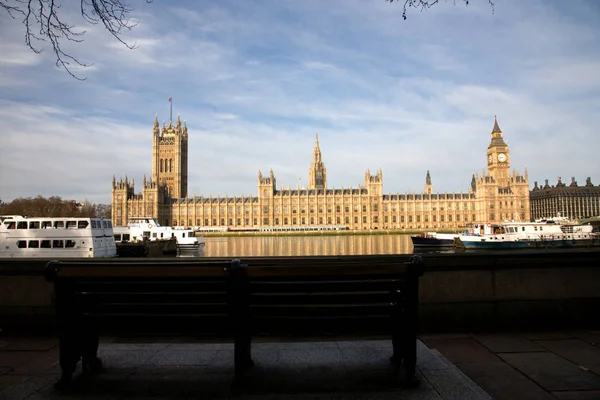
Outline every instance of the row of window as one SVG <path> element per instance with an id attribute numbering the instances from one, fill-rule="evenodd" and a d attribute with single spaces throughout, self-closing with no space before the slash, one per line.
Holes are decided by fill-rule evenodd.
<path id="1" fill-rule="evenodd" d="M 84 229 L 88 227 L 89 223 L 88 221 L 21 221 L 6 221 L 5 224 L 6 229 L 40 229 L 73 228 Z"/>
<path id="2" fill-rule="evenodd" d="M 18 248 L 73 248 L 76 246 L 76 242 L 73 240 L 28 240 L 30 241 L 24 240 L 20 240 L 16 242 Z"/>
<path id="3" fill-rule="evenodd" d="M 298 218 L 294 217 L 290 218 L 286 217 L 282 218 L 274 217 L 274 225 L 289 225 L 291 220 L 291 225 L 297 225 L 299 220 L 301 225 L 306 225 L 308 220 L 308 225 L 313 225 L 317 223 L 317 217 L 311 217 L 308 218 L 304 217 Z M 429 216 L 424 216 L 422 219 L 420 215 L 414 216 L 410 215 L 406 219 L 404 215 L 399 217 L 395 216 L 390 217 L 384 216 L 384 223 L 389 223 L 390 219 L 392 223 L 397 223 L 399 219 L 400 223 L 408 222 L 412 224 L 413 220 L 418 223 L 422 222 L 429 222 Z M 234 226 L 234 218 L 227 219 L 227 225 L 225 218 L 215 219 L 217 218 L 210 219 L 206 218 L 204 222 L 203 226 Z M 243 219 L 239 218 L 235 220 L 235 226 L 241 226 L 243 221 L 245 226 L 250 226 L 250 218 Z M 337 216 L 334 223 L 333 217 L 327 217 L 327 224 L 342 224 L 342 217 Z M 351 218 L 347 216 L 343 218 L 343 223 L 347 224 L 351 224 Z M 322 225 L 326 222 L 324 217 L 318 217 L 318 224 Z M 378 216 L 373 216 L 372 222 L 376 224 L 380 222 Z M 353 223 L 358 224 L 360 220 L 358 216 L 353 216 Z M 439 218 L 439 222 L 446 222 L 446 217 L 442 214 Z M 447 215 L 447 222 L 453 222 L 453 215 Z M 252 225 L 257 225 L 259 218 L 252 218 Z M 269 225 L 269 218 L 263 218 L 263 225 Z M 362 216 L 362 223 L 365 224 L 369 222 L 366 216 Z M 461 222 L 461 215 L 456 215 L 454 219 L 457 222 Z M 462 217 L 462 222 L 469 222 L 469 218 L 466 215 Z M 438 222 L 438 218 L 434 215 L 431 219 L 431 222 Z M 471 217 L 471 222 L 477 221 L 474 213 Z M 196 225 L 201 226 L 201 219 L 198 219 Z M 188 225 L 194 225 L 190 219 Z M 176 219 L 172 224 L 177 225 Z"/>
<path id="4" fill-rule="evenodd" d="M 214 208 L 208 208 L 204 209 L 204 215 L 208 214 L 217 215 L 220 210 L 220 214 L 226 214 L 225 206 L 220 209 Z M 253 211 L 254 214 L 258 214 L 259 208 L 255 206 L 253 210 L 248 209 L 244 209 L 243 214 L 248 215 Z M 269 206 L 263 206 L 262 209 L 263 214 L 267 214 L 271 211 Z M 307 213 L 307 206 L 300 206 L 300 213 L 303 214 Z M 294 206 L 291 209 L 292 215 L 298 213 L 298 207 Z M 341 213 L 342 208 L 339 205 L 335 207 L 335 213 Z M 315 208 L 311 206 L 308 208 L 308 212 L 312 214 L 316 212 Z M 344 213 L 350 213 L 351 207 L 349 206 L 344 206 Z M 355 212 L 360 212 L 360 208 L 359 205 L 354 205 L 353 210 Z M 372 205 L 372 212 L 378 212 L 378 205 Z M 235 214 L 232 206 L 226 211 L 230 214 Z M 284 214 L 288 213 L 289 207 L 284 205 L 283 210 Z M 236 214 L 241 215 L 243 210 L 238 206 Z M 367 212 L 367 206 L 363 204 L 362 209 L 363 214 Z M 274 210 L 275 214 L 279 212 L 279 207 L 275 205 Z M 186 210 L 185 208 L 178 211 L 182 214 L 186 214 Z M 318 213 L 323 213 L 324 208 L 320 207 L 318 209 Z M 328 207 L 326 212 L 332 213 L 332 207 Z M 389 213 L 389 207 L 385 206 L 384 211 Z M 437 212 L 437 207 L 433 207 L 432 211 Z M 452 211 L 452 206 L 448 206 L 448 211 Z M 444 211 L 445 207 L 440 207 L 439 211 Z M 400 212 L 405 212 L 404 208 L 400 208 Z M 456 211 L 460 211 L 460 207 L 457 206 Z M 392 208 L 392 212 L 396 212 L 396 208 Z M 473 205 L 472 210 L 476 207 Z M 466 206 L 463 211 L 467 210 Z M 520 208 L 524 208 L 523 204 Z M 190 209 L 190 213 L 194 213 Z"/>

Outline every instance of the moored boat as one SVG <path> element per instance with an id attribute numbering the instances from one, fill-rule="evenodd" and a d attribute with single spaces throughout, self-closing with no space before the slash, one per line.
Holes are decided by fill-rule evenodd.
<path id="1" fill-rule="evenodd" d="M 411 236 L 411 240 L 414 247 L 452 247 L 454 244 L 454 240 L 459 234 L 446 233 L 430 232 L 424 232 L 417 236 Z"/>
<path id="2" fill-rule="evenodd" d="M 196 230 L 177 227 L 161 226 L 152 218 L 129 218 L 127 226 L 117 226 L 113 228 L 116 242 L 142 242 L 145 240 L 151 242 L 169 240 L 172 238 L 176 239 L 178 249 L 184 251 L 188 250 L 193 251 L 204 247 L 205 243 L 203 237 L 196 237 Z"/>
<path id="3" fill-rule="evenodd" d="M 112 257 L 117 256 L 111 220 L 102 218 L 68 217 L 29 217 L 12 215 L 10 216 L 0 216 L 0 258 L 45 258 L 50 259 Z"/>
<path id="4" fill-rule="evenodd" d="M 455 239 L 455 247 L 467 249 L 490 249 L 494 250 L 507 249 L 536 248 L 546 249 L 554 248 L 589 247 L 600 247 L 600 239 L 593 234 L 593 227 L 589 225 L 579 225 L 564 218 L 559 217 L 528 222 L 505 222 L 501 229 L 492 234 L 474 235 L 461 235 Z"/>

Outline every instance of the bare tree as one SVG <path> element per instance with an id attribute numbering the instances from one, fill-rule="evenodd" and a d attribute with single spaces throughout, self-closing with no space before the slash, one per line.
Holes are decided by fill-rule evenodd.
<path id="1" fill-rule="evenodd" d="M 2 203 L 0 199 L 1 208 L 1 215 L 20 215 L 36 217 L 103 217 L 110 218 L 110 214 L 111 206 L 104 204 L 93 204 L 86 200 L 82 203 L 79 203 L 74 200 L 67 200 L 57 196 L 53 196 L 46 198 L 40 195 L 34 198 L 17 198 L 8 203 Z"/>
<path id="2" fill-rule="evenodd" d="M 41 42 L 49 42 L 56 56 L 56 64 L 59 68 L 63 68 L 73 77 L 79 80 L 86 80 L 75 75 L 72 70 L 73 66 L 88 67 L 92 65 L 83 62 L 79 59 L 63 50 L 62 43 L 66 41 L 81 43 L 86 31 L 77 29 L 74 24 L 64 21 L 59 13 L 61 6 L 58 0 L 0 0 L 0 9 L 4 9 L 13 18 L 22 18 L 26 29 L 25 38 L 26 45 L 37 54 L 42 53 Z M 80 13 L 85 22 L 94 25 L 101 23 L 109 33 L 129 49 L 134 49 L 137 45 L 127 43 L 122 37 L 123 31 L 130 30 L 137 25 L 129 20 L 133 9 L 124 0 L 80 0 Z M 145 0 L 148 4 L 153 0 Z"/>
<path id="3" fill-rule="evenodd" d="M 438 0 L 385 0 L 391 3 L 395 1 L 399 3 L 404 1 L 403 10 L 402 16 L 405 21 L 406 19 L 407 9 L 412 7 L 420 10 L 421 11 L 428 9 L 433 6 L 440 2 Z M 492 12 L 494 9 L 494 2 L 491 0 L 487 0 L 492 8 Z M 458 0 L 464 2 L 467 7 L 470 0 Z M 454 5 L 456 5 L 457 0 L 453 0 Z"/>

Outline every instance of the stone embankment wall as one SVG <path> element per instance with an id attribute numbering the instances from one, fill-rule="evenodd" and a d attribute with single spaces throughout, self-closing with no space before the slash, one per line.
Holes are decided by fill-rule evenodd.
<path id="1" fill-rule="evenodd" d="M 438 254 L 424 254 L 425 273 L 420 282 L 420 329 L 426 332 L 479 331 L 594 328 L 600 326 L 600 320 L 595 316 L 600 308 L 600 250 L 596 249 L 573 251 L 539 251 Z M 6 260 L 0 260 L 0 328 L 6 333 L 13 331 L 24 330 L 29 333 L 47 333 L 54 330 L 53 285 L 45 281 L 43 274 L 45 260 Z"/>

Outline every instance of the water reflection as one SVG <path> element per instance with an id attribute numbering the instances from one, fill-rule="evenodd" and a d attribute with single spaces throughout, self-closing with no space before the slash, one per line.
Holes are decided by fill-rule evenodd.
<path id="1" fill-rule="evenodd" d="M 313 236 L 266 236 L 244 237 L 205 237 L 204 256 L 209 257 L 275 256 L 331 255 L 391 254 L 412 254 L 413 248 L 409 235 L 397 234 L 393 235 L 343 235 L 337 236 L 333 235 Z"/>

